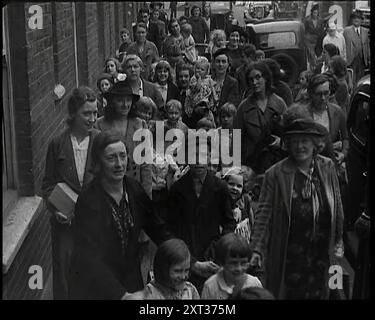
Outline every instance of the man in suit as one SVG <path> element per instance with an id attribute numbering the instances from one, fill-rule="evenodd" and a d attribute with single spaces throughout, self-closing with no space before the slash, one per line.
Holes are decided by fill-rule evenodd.
<path id="1" fill-rule="evenodd" d="M 159 111 L 163 108 L 164 104 L 162 97 L 160 93 L 154 84 L 141 78 L 141 71 L 144 67 L 143 62 L 140 57 L 134 54 L 129 54 L 125 59 L 123 66 L 123 68 L 127 76 L 127 80 L 132 88 L 133 92 L 141 97 L 146 96 L 150 97 L 155 103 Z"/>
<path id="2" fill-rule="evenodd" d="M 156 23 L 151 23 L 150 18 L 150 12 L 148 8 L 143 7 L 139 10 L 137 22 L 143 22 L 146 26 L 146 30 L 147 34 L 146 39 L 153 42 L 154 40 L 152 39 L 157 39 L 158 37 L 159 32 L 159 28 Z M 133 27 L 133 39 L 136 39 L 137 25 L 136 23 Z"/>
<path id="3" fill-rule="evenodd" d="M 353 12 L 350 17 L 352 24 L 344 29 L 344 33 L 343 34 L 345 39 L 346 45 L 347 65 L 354 70 L 353 83 L 356 83 L 363 77 L 365 68 L 368 68 L 370 63 L 370 46 L 368 34 L 368 29 L 361 27 L 361 23 L 362 17 L 359 12 Z"/>

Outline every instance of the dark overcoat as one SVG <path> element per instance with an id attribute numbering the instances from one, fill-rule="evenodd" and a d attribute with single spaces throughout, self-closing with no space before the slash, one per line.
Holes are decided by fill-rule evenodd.
<path id="1" fill-rule="evenodd" d="M 98 179 L 94 179 L 87 189 L 82 192 L 77 201 L 73 226 L 74 242 L 74 249 L 69 279 L 70 299 L 99 299 L 103 300 L 114 299 L 120 300 L 126 292 L 134 292 L 143 288 L 143 282 L 141 273 L 140 262 L 139 244 L 138 240 L 141 229 L 144 229 L 154 242 L 158 244 L 162 241 L 169 239 L 171 235 L 167 230 L 164 223 L 154 212 L 151 201 L 138 181 L 125 175 L 124 182 L 124 188 L 128 195 L 129 207 L 135 224 L 130 230 L 128 244 L 123 255 L 121 248 L 121 243 L 112 214 L 109 200 Z"/>
<path id="2" fill-rule="evenodd" d="M 297 169 L 289 157 L 274 165 L 266 171 L 259 201 L 259 205 L 255 215 L 255 221 L 251 238 L 251 246 L 253 250 L 261 255 L 265 269 L 265 287 L 273 293 L 276 298 L 282 298 L 284 272 L 287 251 L 288 237 L 290 228 L 292 195 L 295 176 Z M 342 246 L 343 224 L 343 210 L 338 179 L 334 164 L 331 159 L 318 155 L 316 158 L 316 166 L 321 183 L 325 194 L 328 201 L 329 211 L 331 217 L 330 242 L 328 250 L 332 264 L 335 264 L 334 259 L 334 249 Z"/>

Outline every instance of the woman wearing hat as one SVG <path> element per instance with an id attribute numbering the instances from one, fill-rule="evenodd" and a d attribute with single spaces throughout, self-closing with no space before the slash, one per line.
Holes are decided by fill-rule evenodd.
<path id="1" fill-rule="evenodd" d="M 289 156 L 276 164 L 266 171 L 259 202 L 259 206 L 255 214 L 255 222 L 251 241 L 254 253 L 251 261 L 251 265 L 263 268 L 265 272 L 265 287 L 273 293 L 278 299 L 329 299 L 329 275 L 328 270 L 331 265 L 337 264 L 336 259 L 343 257 L 343 244 L 342 240 L 343 226 L 343 212 L 339 185 L 334 163 L 329 159 L 317 154 L 320 138 L 324 135 L 316 126 L 314 120 L 304 119 L 297 119 L 287 126 L 284 132 L 283 137 Z"/>
<path id="2" fill-rule="evenodd" d="M 127 175 L 139 181 L 144 188 L 147 194 L 151 197 L 152 193 L 151 184 L 152 180 L 150 164 L 138 164 L 133 157 L 134 148 L 141 142 L 134 141 L 134 134 L 138 129 L 147 128 L 147 126 L 145 122 L 137 117 L 134 108 L 134 104 L 139 98 L 139 96 L 133 93 L 132 89 L 126 80 L 115 84 L 110 92 L 104 95 L 108 103 L 108 104 L 104 111 L 104 116 L 99 118 L 96 124 L 97 128 L 102 131 L 106 131 L 110 130 L 116 132 L 122 136 L 128 151 L 128 164 Z"/>

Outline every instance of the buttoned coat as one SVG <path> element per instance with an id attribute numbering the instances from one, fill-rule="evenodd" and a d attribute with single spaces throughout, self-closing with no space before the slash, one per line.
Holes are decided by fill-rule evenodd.
<path id="1" fill-rule="evenodd" d="M 121 247 L 121 243 L 112 214 L 110 202 L 98 179 L 94 179 L 90 185 L 82 192 L 77 201 L 75 213 L 76 218 L 73 224 L 74 244 L 74 249 L 69 279 L 70 299 L 98 299 L 103 300 L 114 299 L 119 300 L 127 292 L 133 292 L 143 289 L 143 283 L 140 265 L 140 256 L 138 239 L 142 228 L 156 244 L 172 237 L 162 220 L 155 213 L 150 200 L 139 183 L 134 179 L 124 176 L 124 189 L 128 194 L 129 209 L 133 219 L 133 227 L 129 230 L 128 244 L 123 254 Z"/>
<path id="2" fill-rule="evenodd" d="M 283 99 L 275 94 L 270 94 L 268 98 L 267 106 L 263 115 L 259 118 L 258 113 L 263 113 L 255 103 L 254 98 L 250 96 L 241 102 L 238 108 L 234 121 L 234 129 L 241 129 L 241 141 L 242 163 L 250 166 L 251 167 L 255 164 L 254 154 L 262 142 L 266 137 L 268 133 L 264 131 L 270 131 L 274 134 L 279 134 L 277 128 L 274 124 L 280 121 L 276 120 L 286 111 L 286 105 Z M 267 130 L 263 128 L 267 126 Z"/>
<path id="3" fill-rule="evenodd" d="M 127 149 L 128 158 L 127 171 L 126 175 L 135 179 L 141 183 L 145 190 L 147 194 L 151 199 L 152 195 L 152 169 L 151 164 L 138 164 L 135 162 L 133 154 L 135 149 L 140 142 L 134 140 L 134 133 L 139 129 L 146 129 L 147 127 L 145 121 L 137 117 L 132 118 L 128 118 L 128 122 L 127 129 L 125 136 L 123 136 L 123 141 Z M 100 131 L 104 131 L 113 130 L 113 126 L 112 121 L 105 120 L 103 116 L 97 120 L 96 126 Z M 121 131 L 119 135 L 124 135 Z"/>
<path id="4" fill-rule="evenodd" d="M 274 294 L 276 298 L 281 298 L 287 248 L 291 217 L 292 192 L 297 168 L 289 157 L 274 165 L 266 171 L 259 201 L 259 206 L 255 213 L 255 221 L 251 238 L 251 246 L 253 250 L 261 255 L 265 270 L 265 288 L 269 290 Z M 343 212 L 339 184 L 334 164 L 331 159 L 318 155 L 316 158 L 316 167 L 322 186 L 324 192 L 328 201 L 329 211 L 331 218 L 330 241 L 329 248 L 327 248 L 332 263 L 334 264 L 334 252 L 335 248 L 342 246 L 343 222 Z"/>

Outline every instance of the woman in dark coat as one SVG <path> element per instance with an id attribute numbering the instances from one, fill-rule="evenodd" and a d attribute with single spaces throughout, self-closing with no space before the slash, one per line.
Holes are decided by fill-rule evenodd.
<path id="1" fill-rule="evenodd" d="M 192 28 L 192 34 L 194 38 L 196 44 L 203 43 L 208 43 L 209 39 L 209 29 L 204 19 L 201 15 L 201 8 L 195 5 L 194 5 L 191 10 L 191 16 L 189 19 L 188 23 L 191 24 Z"/>
<path id="2" fill-rule="evenodd" d="M 161 219 L 154 213 L 151 201 L 140 184 L 134 179 L 126 176 L 127 158 L 127 152 L 121 136 L 110 132 L 102 132 L 95 139 L 92 150 L 93 164 L 95 171 L 95 178 L 89 186 L 82 192 L 77 201 L 73 226 L 75 247 L 73 254 L 69 280 L 70 290 L 69 299 L 114 299 L 118 300 L 124 298 L 129 294 L 143 288 L 143 284 L 140 265 L 140 256 L 138 238 L 143 228 L 155 243 L 159 243 L 170 238 L 171 236 Z"/>
<path id="3" fill-rule="evenodd" d="M 140 164 L 136 162 L 133 156 L 135 148 L 140 144 L 140 142 L 133 140 L 134 134 L 138 129 L 146 129 L 147 127 L 146 122 L 136 116 L 134 104 L 139 99 L 139 95 L 133 94 L 132 90 L 127 81 L 126 81 L 113 85 L 113 89 L 104 96 L 108 100 L 108 105 L 105 110 L 104 116 L 99 118 L 96 124 L 97 129 L 101 131 L 115 131 L 122 136 L 128 151 L 128 166 L 127 175 L 137 179 L 142 185 L 149 196 L 152 197 L 152 190 L 151 186 L 152 176 L 152 171 L 151 164 L 144 163 Z"/>
<path id="4" fill-rule="evenodd" d="M 280 97 L 272 93 L 272 75 L 267 65 L 263 62 L 254 63 L 252 68 L 248 70 L 247 76 L 252 89 L 251 95 L 241 102 L 238 108 L 236 116 L 234 120 L 234 129 L 241 129 L 242 145 L 241 163 L 244 165 L 250 166 L 257 174 L 261 174 L 273 164 L 280 160 L 278 154 L 273 154 L 274 146 L 279 150 L 277 142 L 271 135 L 279 136 L 281 132 L 281 116 L 286 110 L 286 104 Z"/>
<path id="5" fill-rule="evenodd" d="M 229 59 L 230 57 L 230 66 L 231 64 L 230 73 L 231 76 L 235 76 L 235 71 L 241 66 L 243 62 L 242 49 L 240 46 L 240 41 L 242 33 L 243 33 L 241 28 L 240 27 L 235 25 L 231 25 L 230 27 L 229 25 L 228 37 L 229 41 L 227 45 L 228 53 Z"/>
<path id="6" fill-rule="evenodd" d="M 317 56 L 315 51 L 318 41 L 324 33 L 324 28 L 325 24 L 324 20 L 319 17 L 319 6 L 317 5 L 312 6 L 310 15 L 306 19 L 304 23 L 305 27 L 305 38 L 304 36 L 307 53 L 308 61 L 310 65 L 310 69 L 313 70 L 316 65 Z"/>
<path id="7" fill-rule="evenodd" d="M 315 122 L 311 120 L 297 119 L 287 127 L 283 136 L 288 151 L 289 157 L 277 163 L 266 171 L 259 202 L 259 206 L 255 214 L 255 222 L 251 239 L 253 254 L 251 261 L 251 265 L 265 268 L 265 280 L 264 287 L 272 292 L 277 299 L 329 299 L 329 267 L 338 263 L 339 259 L 343 257 L 343 210 L 338 179 L 333 161 L 317 154 L 317 144 L 314 137 L 321 137 L 321 132 L 315 128 Z"/>
<path id="8" fill-rule="evenodd" d="M 65 183 L 74 191 L 79 194 L 82 188 L 86 186 L 93 178 L 91 171 L 91 151 L 93 140 L 98 131 L 93 128 L 97 115 L 97 101 L 95 92 L 91 89 L 87 87 L 80 87 L 73 90 L 72 96 L 69 98 L 68 107 L 69 116 L 67 120 L 68 127 L 63 133 L 58 136 L 53 138 L 48 148 L 46 160 L 45 174 L 42 184 L 42 193 L 49 211 L 52 213 L 50 221 L 51 225 L 52 249 L 53 277 L 53 298 L 56 300 L 63 300 L 68 298 L 68 272 L 73 246 L 73 238 L 71 226 L 71 218 L 65 219 L 48 200 L 50 195 L 55 187 L 59 183 Z"/>

